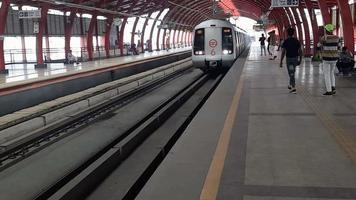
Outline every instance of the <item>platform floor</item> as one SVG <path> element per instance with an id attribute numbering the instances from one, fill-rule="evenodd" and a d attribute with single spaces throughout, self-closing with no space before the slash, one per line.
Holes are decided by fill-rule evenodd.
<path id="1" fill-rule="evenodd" d="M 279 57 L 275 60 L 270 60 L 266 57 L 260 57 L 258 48 L 253 46 L 247 60 L 239 59 L 206 103 L 137 197 L 140 200 L 210 200 L 214 199 L 229 200 L 331 200 L 356 199 L 356 77 L 337 77 L 337 94 L 333 96 L 321 96 L 325 92 L 321 66 L 317 63 L 306 62 L 296 71 L 297 87 L 297 94 L 290 94 L 287 88 L 288 77 L 286 68 L 279 68 Z"/>
<path id="2" fill-rule="evenodd" d="M 34 64 L 20 64 L 6 65 L 6 69 L 10 70 L 8 75 L 0 74 L 0 86 L 3 84 L 29 80 L 38 78 L 51 76 L 59 74 L 63 74 L 74 71 L 79 71 L 85 69 L 103 67 L 107 67 L 115 65 L 122 64 L 139 60 L 142 60 L 154 57 L 162 56 L 174 53 L 190 50 L 192 47 L 186 47 L 184 48 L 170 49 L 169 51 L 165 50 L 160 51 L 148 52 L 142 54 L 136 55 L 132 55 L 126 56 L 99 60 L 84 62 L 77 64 L 49 63 L 46 69 L 35 69 Z"/>

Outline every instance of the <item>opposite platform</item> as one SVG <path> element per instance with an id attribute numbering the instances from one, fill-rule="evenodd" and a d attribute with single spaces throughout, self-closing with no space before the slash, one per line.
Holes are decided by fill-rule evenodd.
<path id="1" fill-rule="evenodd" d="M 140 61 L 152 58 L 168 55 L 185 51 L 192 49 L 189 47 L 185 48 L 179 48 L 168 50 L 170 51 L 165 50 L 150 52 L 143 53 L 138 55 L 125 56 L 99 60 L 84 62 L 77 64 L 49 63 L 47 68 L 43 69 L 35 69 L 34 64 L 20 64 L 6 65 L 6 69 L 9 69 L 9 74 L 5 75 L 0 73 L 0 87 L 3 87 L 5 85 L 22 84 L 19 82 L 28 82 L 28 80 L 32 80 L 46 78 L 70 73 L 74 73 L 78 71 L 100 68 L 110 67 L 110 66 L 126 64 L 131 62 Z"/>
<path id="2" fill-rule="evenodd" d="M 337 77 L 337 96 L 321 96 L 324 91 L 324 86 L 322 70 L 318 63 L 307 62 L 297 70 L 296 74 L 298 94 L 290 94 L 287 88 L 288 82 L 288 76 L 285 68 L 279 69 L 279 60 L 270 60 L 266 57 L 259 57 L 258 47 L 253 47 L 246 63 L 241 58 L 237 61 L 216 90 L 200 111 L 143 189 L 137 199 L 144 200 L 182 200 L 210 199 L 237 200 L 326 200 L 356 199 L 356 122 L 356 104 L 356 79 L 352 77 Z"/>

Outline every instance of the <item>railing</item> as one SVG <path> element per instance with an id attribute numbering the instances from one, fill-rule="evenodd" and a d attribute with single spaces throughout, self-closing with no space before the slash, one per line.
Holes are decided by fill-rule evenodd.
<path id="1" fill-rule="evenodd" d="M 5 64 L 28 63 L 33 63 L 37 61 L 36 50 L 34 49 L 4 49 Z M 64 48 L 43 48 L 43 56 L 44 62 L 50 63 L 51 62 L 64 62 L 66 57 Z M 89 59 L 87 47 L 73 47 L 71 49 L 74 56 L 78 57 L 79 60 L 83 62 L 88 61 Z M 106 59 L 106 51 L 104 46 L 93 47 L 93 59 Z M 110 49 L 110 57 L 116 57 L 121 56 L 119 47 L 115 46 Z M 129 44 L 124 44 L 123 55 L 133 55 Z M 190 46 L 187 44 L 179 43 L 175 45 L 175 48 L 180 48 Z M 140 54 L 142 51 L 141 46 L 137 47 L 137 50 Z M 170 48 L 172 48 L 174 44 L 170 44 Z M 160 49 L 163 50 L 163 45 Z M 147 49 L 144 50 L 147 51 Z"/>

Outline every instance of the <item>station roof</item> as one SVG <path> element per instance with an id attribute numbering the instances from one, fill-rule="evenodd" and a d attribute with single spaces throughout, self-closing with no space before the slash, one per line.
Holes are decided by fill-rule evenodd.
<path id="1" fill-rule="evenodd" d="M 57 9 L 63 11 L 74 11 L 80 13 L 86 13 L 106 16 L 107 17 L 129 17 L 140 16 L 157 11 L 161 11 L 167 8 L 170 9 L 164 20 L 180 25 L 185 25 L 191 27 L 207 19 L 216 18 L 225 18 L 231 16 L 243 16 L 258 20 L 263 15 L 267 15 L 270 19 L 279 21 L 277 10 L 271 13 L 271 0 L 30 0 L 26 1 L 20 0 L 12 0 L 13 4 L 37 6 L 39 7 L 48 6 L 52 9 Z M 319 3 L 315 0 L 300 0 L 299 7 L 306 7 L 305 1 L 309 1 L 314 8 L 319 8 Z M 324 0 L 326 6 L 331 7 L 337 5 L 337 0 Z M 216 4 L 217 12 L 213 13 L 214 2 Z"/>

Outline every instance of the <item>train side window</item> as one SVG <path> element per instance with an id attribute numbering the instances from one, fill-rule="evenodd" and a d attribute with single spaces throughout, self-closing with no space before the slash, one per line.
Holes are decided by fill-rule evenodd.
<path id="1" fill-rule="evenodd" d="M 204 55 L 205 53 L 205 41 L 204 43 L 205 39 L 205 33 L 204 29 L 198 29 L 195 31 L 194 42 L 194 48 L 193 48 L 195 56 L 196 55 Z"/>
<path id="2" fill-rule="evenodd" d="M 233 42 L 232 29 L 230 28 L 222 28 L 222 50 L 223 54 L 233 54 Z"/>

